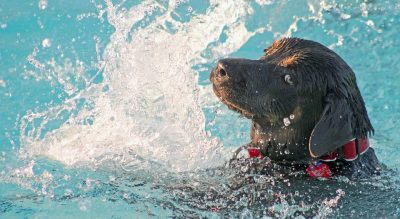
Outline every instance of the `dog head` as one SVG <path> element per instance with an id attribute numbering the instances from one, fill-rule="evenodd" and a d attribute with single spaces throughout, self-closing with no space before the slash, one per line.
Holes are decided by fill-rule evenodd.
<path id="1" fill-rule="evenodd" d="M 291 128 L 295 130 L 300 138 L 306 137 L 309 145 L 309 152 L 312 157 L 318 157 L 341 146 L 352 139 L 365 136 L 373 132 L 373 128 L 369 120 L 362 97 L 356 83 L 356 79 L 354 73 L 344 60 L 331 50 L 317 42 L 295 38 L 285 38 L 274 42 L 272 46 L 265 49 L 265 54 L 259 60 L 237 59 L 221 59 L 212 71 L 210 77 L 214 92 L 219 99 L 231 109 L 260 124 L 266 126 L 284 127 L 291 123 Z"/>

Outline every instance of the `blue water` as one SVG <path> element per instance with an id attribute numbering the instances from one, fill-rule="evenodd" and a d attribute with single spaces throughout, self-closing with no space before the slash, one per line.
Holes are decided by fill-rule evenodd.
<path id="1" fill-rule="evenodd" d="M 400 4 L 397 0 L 355 1 L 274 0 L 234 1 L 110 1 L 47 0 L 33 1 L 0 1 L 0 218 L 133 218 L 200 217 L 216 218 L 289 217 L 308 218 L 379 217 L 400 218 L 399 158 L 400 82 Z M 302 37 L 320 42 L 337 52 L 353 69 L 375 131 L 371 141 L 380 160 L 391 170 L 373 179 L 351 181 L 343 176 L 327 181 L 312 180 L 306 177 L 292 178 L 254 174 L 240 168 L 236 170 L 223 168 L 233 149 L 249 140 L 249 122 L 230 111 L 213 96 L 208 78 L 211 67 L 222 57 L 241 57 L 256 59 L 273 40 L 285 36 Z"/>

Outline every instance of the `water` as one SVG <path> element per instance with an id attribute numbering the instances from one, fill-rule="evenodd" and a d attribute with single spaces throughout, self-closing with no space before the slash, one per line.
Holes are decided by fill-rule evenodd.
<path id="1" fill-rule="evenodd" d="M 400 163 L 398 156 L 400 108 L 399 89 L 400 55 L 400 1 L 287 1 L 260 0 L 210 1 L 110 1 L 47 0 L 31 1 L 0 1 L 0 218 L 55 218 L 198 217 L 216 218 L 221 217 L 247 218 L 270 217 L 326 218 L 345 217 L 400 217 L 400 196 L 398 167 Z M 296 36 L 321 42 L 340 54 L 354 70 L 376 133 L 371 140 L 379 158 L 391 171 L 373 179 L 351 181 L 343 176 L 327 181 L 312 180 L 297 172 L 290 175 L 268 174 L 264 175 L 257 171 L 258 164 L 246 165 L 240 162 L 233 168 L 225 168 L 225 164 L 236 147 L 249 141 L 249 122 L 230 111 L 213 96 L 208 78 L 211 67 L 222 57 L 243 57 L 256 59 L 273 40 L 283 36 Z"/>

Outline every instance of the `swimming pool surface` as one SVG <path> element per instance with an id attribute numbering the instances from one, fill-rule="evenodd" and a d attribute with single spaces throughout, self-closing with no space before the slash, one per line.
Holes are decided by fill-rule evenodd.
<path id="1" fill-rule="evenodd" d="M 4 1 L 0 2 L 0 218 L 245 218 L 275 217 L 284 218 L 396 218 L 400 217 L 399 156 L 400 130 L 400 2 L 396 0 L 363 1 L 359 0 L 243 0 L 221 1 L 179 0 L 175 1 L 159 0 L 104 0 L 64 0 Z M 273 40 L 285 36 L 294 36 L 318 41 L 337 52 L 353 68 L 375 131 L 371 141 L 378 157 L 389 169 L 382 176 L 363 180 L 350 180 L 342 176 L 323 181 L 302 177 L 288 179 L 284 176 L 262 175 L 240 168 L 224 168 L 225 162 L 230 158 L 232 150 L 249 141 L 249 122 L 229 110 L 214 97 L 208 78 L 211 69 L 218 59 L 225 57 L 241 57 L 257 59 Z"/>

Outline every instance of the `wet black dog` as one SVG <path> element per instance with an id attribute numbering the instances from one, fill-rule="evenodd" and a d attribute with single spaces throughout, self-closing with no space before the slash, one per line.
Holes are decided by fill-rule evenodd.
<path id="1" fill-rule="evenodd" d="M 274 42 L 269 48 L 265 49 L 265 55 L 258 60 L 238 59 L 221 59 L 210 75 L 214 91 L 218 98 L 231 109 L 252 120 L 251 141 L 248 146 L 259 150 L 262 155 L 279 164 L 306 167 L 317 160 L 327 164 L 334 173 L 351 176 L 368 176 L 378 173 L 381 167 L 372 148 L 368 144 L 368 135 L 373 134 L 374 130 L 369 120 L 365 105 L 356 83 L 355 75 L 350 67 L 335 52 L 316 42 L 297 38 L 285 38 Z"/>

